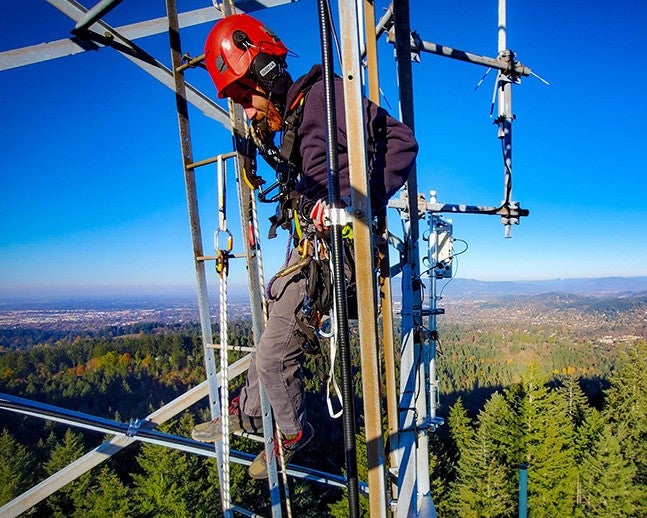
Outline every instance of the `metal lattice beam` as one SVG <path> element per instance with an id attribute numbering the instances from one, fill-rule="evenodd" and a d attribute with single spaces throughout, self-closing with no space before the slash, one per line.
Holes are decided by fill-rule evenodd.
<path id="1" fill-rule="evenodd" d="M 16 49 L 0 52 L 0 71 L 7 70 L 59 58 L 84 52 L 88 50 L 97 50 L 101 46 L 94 44 L 90 44 L 75 36 L 50 42 L 37 44 Z M 114 28 L 118 33 L 125 38 L 132 40 L 163 33 L 168 30 L 167 17 L 161 17 Z M 222 18 L 222 14 L 216 7 L 206 7 L 178 14 L 180 28 L 184 28 L 214 21 Z M 273 7 L 289 3 L 290 0 L 260 0 L 254 1 L 239 2 L 237 5 L 240 10 L 247 12 L 252 12 L 259 9 Z"/>

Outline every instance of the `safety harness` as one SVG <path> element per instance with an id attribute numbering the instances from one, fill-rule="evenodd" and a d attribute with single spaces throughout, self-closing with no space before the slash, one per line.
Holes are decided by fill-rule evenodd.
<path id="1" fill-rule="evenodd" d="M 269 239 L 274 238 L 279 227 L 289 230 L 295 247 L 299 250 L 301 257 L 299 261 L 279 271 L 275 276 L 282 277 L 300 271 L 305 279 L 306 288 L 304 297 L 296 309 L 297 333 L 304 339 L 302 347 L 305 353 L 313 356 L 319 378 L 327 384 L 327 400 L 331 416 L 338 417 L 342 411 L 334 411 L 330 396 L 331 387 L 341 405 L 341 395 L 334 377 L 334 362 L 336 351 L 336 337 L 334 331 L 334 296 L 332 280 L 331 255 L 327 237 L 317 233 L 309 217 L 314 202 L 300 195 L 295 189 L 301 170 L 297 134 L 310 85 L 301 90 L 286 111 L 282 140 L 280 148 L 275 145 L 271 134 L 263 124 L 250 125 L 250 135 L 259 153 L 276 172 L 276 181 L 265 189 L 260 189 L 259 177 L 253 177 L 259 189 L 259 201 L 264 202 L 278 202 L 275 215 L 270 218 Z M 350 239 L 344 239 L 344 268 L 350 307 L 355 308 L 355 287 L 353 282 L 354 262 L 353 248 Z M 320 336 L 330 340 L 330 360 L 328 363 L 322 351 Z M 325 322 L 330 324 L 330 332 L 322 331 Z M 352 238 L 352 232 L 346 236 Z"/>

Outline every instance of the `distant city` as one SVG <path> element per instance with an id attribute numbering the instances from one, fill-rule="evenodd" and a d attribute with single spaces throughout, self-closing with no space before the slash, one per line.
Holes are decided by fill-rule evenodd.
<path id="1" fill-rule="evenodd" d="M 609 297 L 616 298 L 629 297 L 647 301 L 647 277 L 626 278 L 575 279 L 523 282 L 488 282 L 465 279 L 453 279 L 443 288 L 445 282 L 439 284 L 439 293 L 443 294 L 438 306 L 446 308 L 446 318 L 450 320 L 461 320 L 473 318 L 488 319 L 498 315 L 505 315 L 507 319 L 521 318 L 539 323 L 563 320 L 568 314 L 566 306 L 574 306 L 568 297 L 551 296 L 537 297 L 542 294 L 574 294 L 582 306 L 581 297 Z M 107 297 L 52 298 L 30 301 L 24 298 L 0 300 L 0 329 L 30 328 L 64 331 L 97 330 L 107 326 L 126 326 L 150 322 L 166 324 L 198 323 L 199 317 L 196 297 L 185 295 L 174 296 L 170 295 Z M 230 318 L 244 318 L 249 316 L 249 305 L 245 294 L 238 292 L 229 295 L 228 311 Z M 400 296 L 395 289 L 394 312 L 398 312 L 401 305 Z M 572 325 L 591 326 L 590 315 L 585 321 L 571 320 Z M 217 314 L 216 308 L 217 296 L 212 296 L 212 316 Z M 499 304 L 492 301 L 507 301 Z"/>

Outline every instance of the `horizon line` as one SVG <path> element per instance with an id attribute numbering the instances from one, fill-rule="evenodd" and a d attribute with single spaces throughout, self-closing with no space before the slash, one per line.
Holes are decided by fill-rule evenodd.
<path id="1" fill-rule="evenodd" d="M 23 286 L 14 286 L 0 287 L 0 298 L 13 298 L 36 297 L 50 298 L 54 296 L 63 297 L 83 297 L 130 296 L 149 297 L 176 296 L 180 295 L 191 296 L 196 294 L 196 286 L 189 284 L 148 284 L 110 285 L 93 285 L 81 286 L 77 285 Z M 610 275 L 595 277 L 560 277 L 529 279 L 499 280 L 491 280 L 457 277 L 446 279 L 447 283 L 458 281 L 476 282 L 487 284 L 512 284 L 585 281 L 609 281 L 621 279 L 625 281 L 634 280 L 647 281 L 647 275 Z M 228 289 L 234 292 L 248 289 L 246 284 L 230 283 Z M 217 286 L 209 286 L 210 291 L 217 289 Z"/>

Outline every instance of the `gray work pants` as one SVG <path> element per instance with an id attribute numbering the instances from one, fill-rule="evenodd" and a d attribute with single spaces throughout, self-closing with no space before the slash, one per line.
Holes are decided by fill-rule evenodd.
<path id="1" fill-rule="evenodd" d="M 305 410 L 304 387 L 301 366 L 303 355 L 302 345 L 305 340 L 300 336 L 295 335 L 296 324 L 296 309 L 303 300 L 306 287 L 305 279 L 300 270 L 285 277 L 274 277 L 270 282 L 268 291 L 269 299 L 269 317 L 255 352 L 252 355 L 246 383 L 240 395 L 240 403 L 243 413 L 252 416 L 261 416 L 259 389 L 259 379 L 268 397 L 276 423 L 283 434 L 288 435 L 296 434 L 302 429 L 305 419 Z M 292 265 L 299 261 L 300 256 L 297 250 L 293 250 L 287 265 Z"/>

